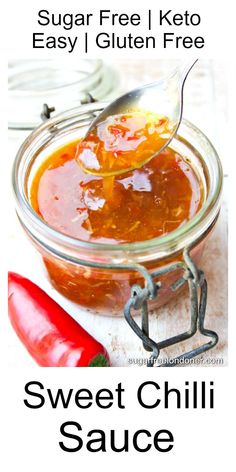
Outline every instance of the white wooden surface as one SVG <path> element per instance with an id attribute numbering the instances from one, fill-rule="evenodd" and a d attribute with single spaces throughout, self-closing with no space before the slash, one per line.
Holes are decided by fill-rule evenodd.
<path id="1" fill-rule="evenodd" d="M 224 138 L 227 125 L 226 98 L 224 79 L 224 69 L 222 64 L 201 61 L 192 72 L 186 84 L 185 94 L 184 117 L 190 120 L 206 133 L 213 142 L 221 157 L 225 172 L 225 184 L 221 215 L 214 233 L 209 241 L 203 257 L 201 268 L 205 271 L 209 286 L 209 294 L 206 319 L 206 327 L 217 331 L 220 338 L 219 343 L 216 348 L 202 356 L 203 365 L 226 365 L 227 361 L 227 199 L 226 195 L 227 185 L 227 157 L 224 153 Z M 40 286 L 57 301 L 83 326 L 107 347 L 113 366 L 138 366 L 147 359 L 148 355 L 142 348 L 141 344 L 122 317 L 104 317 L 88 313 L 67 300 L 52 288 L 46 276 L 40 258 L 25 236 L 16 218 L 11 193 L 9 191 L 10 204 L 9 227 L 9 269 L 17 272 L 29 278 Z M 151 324 L 150 331 L 154 339 L 161 339 L 185 330 L 188 326 L 188 303 L 187 294 L 183 294 L 151 315 Z M 115 62 L 112 66 L 120 72 L 120 86 L 117 94 L 143 83 L 147 83 L 154 80 L 175 65 L 174 61 L 144 61 L 140 63 L 131 60 Z M 19 341 L 9 323 L 7 336 L 9 340 L 8 365 L 19 368 L 35 364 Z M 14 136 L 9 132 L 9 160 L 13 161 L 15 153 L 23 138 L 23 135 Z M 199 339 L 188 340 L 186 345 L 178 345 L 163 353 L 163 357 L 174 354 L 180 354 L 185 348 L 190 349 L 196 346 Z"/>

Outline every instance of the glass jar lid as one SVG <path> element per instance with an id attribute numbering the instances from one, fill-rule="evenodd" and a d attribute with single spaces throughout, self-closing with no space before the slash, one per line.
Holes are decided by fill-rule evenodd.
<path id="1" fill-rule="evenodd" d="M 47 104 L 56 114 L 65 110 L 91 101 L 91 97 L 96 100 L 111 99 L 117 94 L 116 90 L 118 86 L 119 80 L 117 72 L 105 64 L 100 60 L 93 60 L 81 59 L 74 61 L 69 61 L 65 60 L 17 60 L 9 63 L 9 116 L 8 120 L 10 129 L 14 129 L 31 130 L 40 124 L 44 104 Z"/>

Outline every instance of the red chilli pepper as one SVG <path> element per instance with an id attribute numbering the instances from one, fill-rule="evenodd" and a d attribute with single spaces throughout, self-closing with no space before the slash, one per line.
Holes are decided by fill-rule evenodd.
<path id="1" fill-rule="evenodd" d="M 111 365 L 106 349 L 88 333 L 67 313 L 51 298 L 41 289 L 29 280 L 15 273 L 10 272 L 8 278 L 8 295 L 9 317 L 13 327 L 18 336 L 32 356 L 40 366 L 51 367 L 103 367 Z"/>

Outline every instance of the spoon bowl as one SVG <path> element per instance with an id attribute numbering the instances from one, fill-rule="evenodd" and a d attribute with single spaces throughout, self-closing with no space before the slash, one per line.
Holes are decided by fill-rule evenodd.
<path id="1" fill-rule="evenodd" d="M 160 80 L 135 89 L 121 96 L 108 105 L 92 122 L 81 144 L 87 149 L 78 150 L 77 160 L 86 172 L 105 177 L 124 173 L 142 166 L 165 149 L 176 134 L 181 121 L 183 108 L 183 90 L 185 81 L 188 74 L 197 61 L 197 59 L 187 64 L 183 64 L 172 72 L 170 75 Z M 155 148 L 151 145 L 146 147 L 143 153 L 143 158 L 129 160 L 129 155 L 126 151 L 126 161 L 120 166 L 118 157 L 110 169 L 109 166 L 104 167 L 98 160 L 98 155 L 95 156 L 96 152 L 88 148 L 87 143 L 90 143 L 91 137 L 102 135 L 102 140 L 105 142 L 103 148 L 110 151 L 115 150 L 114 142 L 117 147 L 120 143 L 119 140 L 122 133 L 122 125 L 119 119 L 132 114 L 136 117 L 151 117 L 151 129 L 157 123 L 167 120 L 167 125 L 160 135 L 161 139 L 155 141 Z M 111 125 L 111 119 L 115 118 L 115 126 L 119 120 L 118 136 L 107 144 L 107 130 Z M 148 132 L 143 139 L 148 140 Z M 98 149 L 94 144 L 92 149 Z M 140 130 L 136 127 L 136 133 Z M 145 125 L 147 127 L 147 121 Z"/>

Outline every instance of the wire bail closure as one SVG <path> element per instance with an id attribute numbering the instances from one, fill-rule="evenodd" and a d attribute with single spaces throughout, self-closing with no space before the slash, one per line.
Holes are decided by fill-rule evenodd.
<path id="1" fill-rule="evenodd" d="M 165 366 L 168 367 L 178 366 L 181 360 L 185 361 L 193 358 L 213 348 L 218 342 L 218 336 L 216 332 L 206 329 L 204 325 L 207 301 L 207 283 L 203 271 L 198 269 L 190 256 L 190 248 L 183 250 L 183 262 L 175 262 L 155 271 L 155 272 L 147 277 L 142 270 L 146 284 L 144 288 L 139 285 L 134 285 L 131 289 L 131 296 L 124 308 L 124 315 L 127 322 L 131 328 L 142 341 L 144 349 L 152 353 L 147 363 L 147 367 L 153 367 L 157 362 L 161 350 L 168 347 L 191 338 L 198 332 L 204 336 L 211 338 L 209 342 L 207 342 L 196 348 L 172 359 L 172 361 L 159 365 L 159 367 Z M 183 269 L 183 275 L 171 286 L 171 290 L 175 291 L 188 282 L 190 301 L 190 326 L 188 330 L 180 334 L 174 336 L 162 341 L 156 342 L 149 335 L 149 323 L 148 300 L 156 299 L 161 288 L 161 283 L 154 280 L 160 276 L 174 271 L 177 269 Z M 141 328 L 137 323 L 132 316 L 131 311 L 141 310 Z"/>
<path id="2" fill-rule="evenodd" d="M 56 109 L 54 106 L 50 107 L 47 103 L 44 103 L 40 115 L 40 119 L 41 117 L 42 121 L 46 121 L 51 118 L 51 113 L 52 113 L 57 110 Z M 84 97 L 85 98 L 81 99 L 80 105 L 83 105 L 91 103 L 95 103 L 97 100 L 93 97 L 91 93 L 87 92 L 86 92 Z"/>

